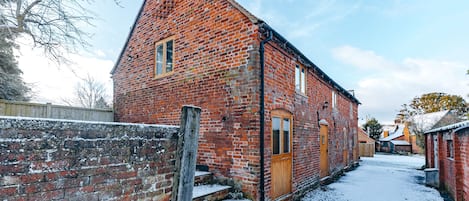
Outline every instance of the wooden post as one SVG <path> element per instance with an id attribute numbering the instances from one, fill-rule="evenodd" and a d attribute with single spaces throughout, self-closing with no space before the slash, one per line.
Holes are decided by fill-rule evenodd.
<path id="1" fill-rule="evenodd" d="M 173 201 L 192 201 L 192 195 L 196 165 L 196 161 L 198 145 L 199 131 L 201 108 L 196 107 L 192 106 L 183 106 L 181 116 L 181 121 L 179 133 L 178 138 L 178 142 L 176 164 L 176 171 L 173 179 L 172 196 Z"/>

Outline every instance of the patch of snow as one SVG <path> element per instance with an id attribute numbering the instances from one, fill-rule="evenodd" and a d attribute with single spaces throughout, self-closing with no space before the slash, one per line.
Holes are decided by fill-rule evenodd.
<path id="1" fill-rule="evenodd" d="M 392 130 L 389 130 L 389 136 L 385 138 L 380 139 L 380 141 L 390 141 L 397 138 L 402 136 L 404 135 L 404 131 L 405 125 L 403 124 L 398 124 L 397 126 L 396 124 Z"/>
<path id="2" fill-rule="evenodd" d="M 410 118 L 411 121 L 419 130 L 426 131 L 430 129 L 442 119 L 449 111 L 447 110 L 445 111 L 444 111 L 429 113 L 420 115 L 416 115 Z"/>
<path id="3" fill-rule="evenodd" d="M 362 158 L 361 164 L 356 170 L 349 172 L 343 177 L 336 182 L 327 186 L 324 186 L 309 193 L 301 200 L 304 201 L 374 201 L 378 200 L 383 201 L 444 201 L 438 191 L 423 184 L 424 176 L 424 172 L 418 170 L 425 162 L 423 156 L 409 156 L 387 155 L 376 154 L 374 158 Z"/>
<path id="4" fill-rule="evenodd" d="M 211 172 L 199 171 L 195 171 L 195 177 L 199 176 L 203 176 L 213 174 Z"/>
<path id="5" fill-rule="evenodd" d="M 395 145 L 412 145 L 408 142 L 403 140 L 392 140 L 391 143 L 393 143 Z"/>
<path id="6" fill-rule="evenodd" d="M 232 188 L 230 186 L 214 185 L 201 185 L 199 186 L 194 186 L 193 190 L 193 194 L 192 199 L 197 198 L 205 196 L 216 192 Z"/>
<path id="7" fill-rule="evenodd" d="M 8 119 L 25 120 L 46 121 L 60 122 L 73 123 L 94 124 L 106 125 L 125 126 L 137 126 L 141 128 L 148 127 L 170 128 L 179 128 L 179 126 L 166 125 L 150 124 L 129 123 L 119 122 L 105 122 L 93 121 L 73 120 L 56 119 L 46 118 L 35 118 L 31 117 L 11 116 L 0 116 L 0 119 Z"/>

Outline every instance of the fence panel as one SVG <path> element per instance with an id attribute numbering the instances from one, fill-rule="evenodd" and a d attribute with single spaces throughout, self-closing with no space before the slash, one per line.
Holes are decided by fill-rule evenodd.
<path id="1" fill-rule="evenodd" d="M 26 102 L 12 101 L 0 100 L 0 116 L 18 116 L 22 117 L 45 118 L 75 120 L 93 121 L 110 122 L 114 122 L 114 115 L 112 110 L 98 109 L 94 109 L 74 107 L 55 105 L 49 103 L 45 104 L 32 103 Z"/>
<path id="2" fill-rule="evenodd" d="M 359 146 L 359 151 L 360 157 L 373 157 L 375 152 L 375 146 L 374 144 L 366 143 L 360 143 Z"/>

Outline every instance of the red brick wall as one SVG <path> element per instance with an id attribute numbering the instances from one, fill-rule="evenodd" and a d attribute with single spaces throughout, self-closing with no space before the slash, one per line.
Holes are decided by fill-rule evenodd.
<path id="1" fill-rule="evenodd" d="M 455 164 L 455 160 L 452 158 L 448 158 L 447 156 L 448 150 L 447 143 L 447 139 L 454 139 L 452 134 L 447 131 L 439 135 L 439 156 L 440 164 L 439 168 L 440 174 L 440 186 L 445 188 L 453 195 L 457 194 L 456 193 L 456 176 L 457 170 Z"/>
<path id="2" fill-rule="evenodd" d="M 186 1 L 178 0 L 166 18 L 157 18 L 153 12 L 158 5 L 157 1 L 148 1 L 140 18 L 126 50 L 113 76 L 114 84 L 114 104 L 117 121 L 174 124 L 178 123 L 179 110 L 182 105 L 190 104 L 202 107 L 198 163 L 209 166 L 216 176 L 232 178 L 242 184 L 242 190 L 253 198 L 257 198 L 260 168 L 259 163 L 259 52 L 258 47 L 260 42 L 258 28 L 225 0 L 215 1 Z M 309 69 L 308 76 L 308 92 L 306 96 L 296 94 L 294 88 L 294 56 L 280 52 L 282 48 L 275 49 L 270 45 L 266 46 L 266 126 L 266 195 L 270 195 L 270 111 L 274 109 L 286 109 L 293 114 L 294 130 L 293 148 L 294 152 L 293 191 L 299 191 L 318 182 L 319 172 L 319 132 L 316 112 L 330 123 L 330 162 L 331 172 L 339 171 L 345 166 L 343 152 L 345 146 L 343 132 L 345 127 L 349 141 L 348 163 L 353 163 L 353 148 L 358 154 L 357 133 L 357 105 L 353 104 L 352 118 L 349 117 L 349 100 L 337 93 L 338 101 L 338 108 L 332 112 L 330 103 L 329 108 L 322 110 L 323 101 L 331 102 L 331 94 L 332 86 L 322 81 Z M 153 79 L 154 57 L 154 43 L 171 36 L 175 36 L 175 65 L 173 74 L 159 79 Z"/>
<path id="3" fill-rule="evenodd" d="M 456 200 L 459 201 L 469 200 L 469 129 L 467 128 L 457 132 L 455 135 L 455 151 L 456 153 L 455 158 L 456 164 L 458 169 L 456 178 L 458 179 L 457 184 L 458 188 L 456 196 Z"/>
<path id="4" fill-rule="evenodd" d="M 100 124 L 54 121 L 12 119 L 0 118 L 0 200 L 129 200 L 170 200 L 172 188 L 172 178 L 174 174 L 178 128 L 137 125 Z"/>
<path id="5" fill-rule="evenodd" d="M 181 106 L 188 104 L 202 107 L 198 161 L 198 164 L 208 165 L 215 175 L 232 178 L 238 182 L 242 182 L 242 190 L 255 197 L 257 193 L 260 168 L 259 163 L 259 87 L 258 48 L 259 43 L 257 28 L 243 15 L 224 0 L 216 1 L 176 1 L 167 18 L 157 18 L 154 11 L 159 1 L 153 0 L 147 2 L 126 50 L 113 76 L 114 84 L 114 104 L 117 121 L 173 124 L 177 124 Z M 154 80 L 154 43 L 170 36 L 175 36 L 175 61 L 173 74 Z"/>
<path id="6" fill-rule="evenodd" d="M 352 116 L 350 119 L 350 101 L 337 92 L 337 108 L 332 110 L 332 86 L 319 79 L 317 75 L 309 68 L 307 72 L 307 86 L 306 95 L 295 91 L 295 68 L 296 64 L 301 64 L 297 60 L 297 55 L 287 53 L 274 42 L 269 42 L 266 46 L 265 59 L 266 64 L 265 69 L 266 89 L 265 93 L 266 103 L 266 145 L 271 145 L 271 140 L 270 136 L 271 118 L 270 110 L 281 109 L 286 110 L 293 114 L 293 121 L 294 125 L 293 136 L 293 192 L 300 193 L 315 184 L 319 181 L 319 128 L 317 112 L 319 112 L 319 118 L 329 121 L 329 161 L 331 174 L 332 173 L 342 170 L 344 166 L 353 163 L 353 154 L 354 150 L 358 153 L 357 134 L 357 104 L 352 104 Z M 270 183 L 270 166 L 271 146 L 266 146 L 266 169 L 267 187 Z M 345 164 L 343 153 L 344 149 L 348 150 L 348 160 L 349 164 Z M 348 140 L 348 144 L 344 144 L 344 127 Z M 321 108 L 326 100 L 329 104 L 329 107 L 325 109 Z M 265 194 L 270 195 L 272 189 L 268 188 Z"/>

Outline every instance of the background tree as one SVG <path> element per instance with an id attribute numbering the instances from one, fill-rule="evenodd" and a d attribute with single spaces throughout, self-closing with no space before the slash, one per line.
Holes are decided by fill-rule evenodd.
<path id="1" fill-rule="evenodd" d="M 73 53 L 77 52 L 77 48 L 81 47 L 85 48 L 89 46 L 87 40 L 92 35 L 82 30 L 83 26 L 91 26 L 95 16 L 90 10 L 86 9 L 86 6 L 94 2 L 94 0 L 0 0 L 0 31 L 10 34 L 13 38 L 21 34 L 29 36 L 32 40 L 35 46 L 44 50 L 45 55 L 54 61 L 61 62 L 69 61 L 64 57 L 64 53 Z M 119 0 L 113 0 L 118 4 Z"/>
<path id="2" fill-rule="evenodd" d="M 13 51 L 16 46 L 13 41 L 13 36 L 4 32 L 5 31 L 0 31 L 0 99 L 12 100 L 23 101 L 28 101 L 30 98 L 30 88 L 23 80 L 21 76 L 22 72 L 19 68 L 15 57 Z"/>
<path id="3" fill-rule="evenodd" d="M 368 133 L 370 137 L 376 141 L 378 141 L 382 132 L 383 132 L 382 127 L 382 125 L 374 118 L 370 118 L 372 119 L 367 120 L 365 124 L 362 125 L 363 130 L 364 130 Z"/>
<path id="4" fill-rule="evenodd" d="M 456 95 L 452 95 L 444 93 L 435 92 L 433 93 L 424 94 L 419 97 L 415 97 L 410 103 L 408 108 L 403 108 L 403 110 L 408 110 L 404 112 L 406 112 L 412 116 L 419 114 L 423 114 L 441 111 L 450 110 L 454 111 L 457 115 L 461 117 L 465 116 L 467 112 L 469 112 L 466 101 L 460 96 Z"/>
<path id="5" fill-rule="evenodd" d="M 109 104 L 105 101 L 105 97 L 107 97 L 107 92 L 104 84 L 95 79 L 91 75 L 87 75 L 87 77 L 82 79 L 79 83 L 76 84 L 74 93 L 74 97 L 71 99 L 64 99 L 63 101 L 67 104 L 71 106 L 76 106 L 88 108 L 107 109 L 111 108 Z"/>

